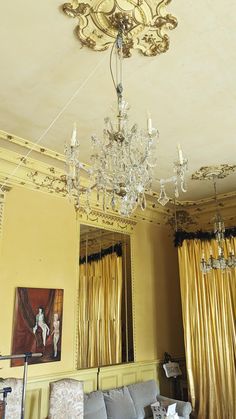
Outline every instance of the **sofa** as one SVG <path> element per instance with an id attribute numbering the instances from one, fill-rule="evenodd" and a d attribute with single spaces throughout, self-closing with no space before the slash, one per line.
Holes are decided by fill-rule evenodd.
<path id="1" fill-rule="evenodd" d="M 146 419 L 153 418 L 151 404 L 157 401 L 173 403 L 177 403 L 176 411 L 181 419 L 189 419 L 192 408 L 190 403 L 167 398 L 160 395 L 155 380 L 149 380 L 149 381 L 133 384 L 114 389 L 99 391 L 95 391 L 84 395 L 84 419 Z"/>

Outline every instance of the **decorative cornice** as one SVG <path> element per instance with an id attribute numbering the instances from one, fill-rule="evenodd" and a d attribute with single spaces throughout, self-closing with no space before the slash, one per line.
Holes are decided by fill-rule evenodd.
<path id="1" fill-rule="evenodd" d="M 64 162 L 65 161 L 65 157 L 61 154 L 54 151 L 41 146 L 41 145 L 25 139 L 21 137 L 11 134 L 2 130 L 0 130 L 0 140 L 4 143 L 5 141 L 9 148 L 9 144 L 11 144 L 19 146 L 23 149 L 28 150 L 32 150 L 32 152 L 35 152 L 42 156 L 46 156 L 52 158 L 54 161 L 57 160 Z"/>
<path id="2" fill-rule="evenodd" d="M 0 131 L 0 181 L 4 186 L 4 188 L 14 185 L 19 186 L 52 194 L 63 197 L 67 197 L 67 192 L 65 179 L 64 160 L 64 156 L 61 155 L 45 148 L 41 149 L 38 144 L 37 146 L 33 143 L 16 136 Z M 167 207 L 155 206 L 152 196 L 147 196 L 147 209 L 144 211 L 138 209 L 129 220 L 135 223 L 140 220 L 162 225 L 165 225 L 165 221 L 168 216 L 170 211 Z M 102 207 L 97 203 L 95 193 L 91 204 L 92 210 L 96 212 L 95 218 L 103 213 Z M 106 221 L 103 224 L 115 221 L 107 217 L 118 217 L 117 212 L 112 212 L 107 209 Z M 34 146 L 34 152 L 24 158 L 24 155 Z M 81 197 L 81 203 L 83 207 L 85 197 Z M 87 180 L 83 177 L 82 181 L 85 186 Z M 19 166 L 16 172 L 15 168 Z"/>
<path id="3" fill-rule="evenodd" d="M 214 196 L 210 196 L 208 197 L 196 200 L 180 201 L 176 201 L 176 206 L 178 207 L 182 207 L 187 208 L 199 206 L 208 206 L 208 204 L 215 204 L 215 198 Z M 222 202 L 234 199 L 236 198 L 236 191 L 232 191 L 234 192 L 230 192 L 219 194 L 217 196 L 217 200 L 221 202 Z"/>
<path id="4" fill-rule="evenodd" d="M 78 25 L 75 31 L 83 47 L 84 45 L 95 51 L 104 51 L 114 44 L 119 29 L 122 29 L 124 36 L 124 41 L 123 52 L 125 57 L 130 57 L 132 49 L 136 49 L 146 56 L 155 56 L 161 53 L 166 52 L 169 48 L 169 38 L 166 32 L 177 27 L 177 19 L 170 14 L 166 13 L 166 7 L 172 0 L 159 0 L 158 2 L 154 0 L 140 0 L 136 1 L 130 0 L 123 2 L 119 0 L 89 0 L 85 3 L 78 0 L 75 0 L 71 3 L 64 3 L 61 8 L 67 16 L 78 19 Z"/>
<path id="5" fill-rule="evenodd" d="M 16 136 L 0 131 L 0 182 L 3 186 L 0 189 L 7 191 L 8 188 L 14 185 L 57 195 L 65 198 L 67 194 L 65 179 L 64 162 L 64 156 L 54 152 L 45 148 L 41 149 L 40 146 Z M 180 202 L 176 202 L 176 215 L 178 228 L 190 231 L 193 231 L 200 228 L 204 230 L 211 230 L 212 226 L 212 219 L 215 213 L 215 201 L 213 196 L 201 200 Z M 157 193 L 153 192 L 147 195 L 147 206 L 146 211 L 136 210 L 129 220 L 133 222 L 143 221 L 160 225 L 165 225 L 169 228 L 174 229 L 176 224 L 175 219 L 175 208 L 173 203 L 168 206 L 162 207 L 156 203 Z M 218 199 L 221 212 L 227 227 L 236 225 L 236 192 L 218 195 Z M 92 200 L 92 213 L 88 216 L 84 212 L 82 220 L 90 222 L 87 217 L 94 218 L 104 216 L 102 208 L 97 204 L 95 194 Z M 109 217 L 118 217 L 118 213 L 112 212 L 107 209 L 106 216 L 102 224 L 116 223 L 114 219 Z M 34 146 L 34 152 L 25 158 L 24 155 Z M 20 162 L 20 166 L 13 176 L 12 174 Z M 86 179 L 83 179 L 84 184 L 86 185 Z M 82 217 L 80 212 L 79 218 Z"/>
<path id="6" fill-rule="evenodd" d="M 0 195 L 0 241 L 1 243 L 2 233 L 3 220 L 4 210 L 4 206 L 5 196 L 4 192 L 1 192 Z"/>

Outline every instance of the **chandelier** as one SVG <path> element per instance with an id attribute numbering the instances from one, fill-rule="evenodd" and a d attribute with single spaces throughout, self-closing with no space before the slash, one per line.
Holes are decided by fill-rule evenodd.
<path id="1" fill-rule="evenodd" d="M 123 54 L 123 35 L 129 28 L 129 21 L 126 15 L 116 16 L 118 33 L 110 55 L 110 67 L 112 79 L 116 90 L 117 104 L 113 110 L 115 114 L 113 118 L 106 117 L 104 121 L 103 139 L 93 135 L 92 140 L 91 167 L 87 166 L 80 161 L 80 145 L 77 133 L 76 126 L 74 126 L 70 143 L 65 146 L 66 162 L 66 179 L 69 196 L 74 197 L 76 210 L 82 206 L 89 213 L 91 209 L 91 201 L 95 196 L 96 201 L 101 201 L 104 212 L 108 208 L 115 210 L 122 216 L 129 217 L 138 206 L 143 210 L 146 208 L 146 195 L 151 189 L 153 178 L 153 170 L 156 165 L 156 152 L 159 134 L 157 129 L 153 126 L 150 114 L 147 115 L 147 122 L 146 129 L 138 129 L 137 123 L 130 125 L 128 116 L 129 106 L 123 97 L 122 70 Z M 157 201 L 162 205 L 166 205 L 170 198 L 166 194 L 165 186 L 169 183 L 173 184 L 175 197 L 179 197 L 179 189 L 186 192 L 185 175 L 187 168 L 187 161 L 179 145 L 178 150 L 178 158 L 173 164 L 174 175 L 167 179 L 155 179 L 160 185 L 160 194 Z M 112 68 L 112 60 L 115 53 L 116 72 L 114 76 Z M 81 171 L 85 176 L 85 185 L 81 181 Z"/>
<path id="2" fill-rule="evenodd" d="M 218 255 L 214 258 L 212 248 L 210 248 L 210 255 L 208 259 L 205 259 L 205 255 L 203 251 L 200 266 L 201 270 L 205 275 L 212 270 L 215 269 L 225 270 L 228 269 L 236 268 L 236 258 L 233 250 L 229 244 L 228 249 L 227 248 L 227 243 L 225 237 L 225 227 L 223 219 L 218 209 L 217 210 L 214 219 L 214 234 L 218 249 Z M 217 205 L 216 182 L 215 177 L 214 180 L 214 185 L 215 201 Z M 228 251 L 229 255 L 227 259 L 224 254 L 224 249 L 225 247 Z"/>

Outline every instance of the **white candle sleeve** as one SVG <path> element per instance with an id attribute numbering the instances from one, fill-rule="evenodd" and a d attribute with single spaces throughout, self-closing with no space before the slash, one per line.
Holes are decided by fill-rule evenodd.
<path id="1" fill-rule="evenodd" d="M 148 117 L 147 121 L 147 125 L 148 133 L 151 134 L 152 134 L 152 121 L 151 117 Z"/>
<path id="2" fill-rule="evenodd" d="M 178 150 L 179 162 L 182 166 L 183 162 L 183 154 L 179 143 L 178 145 Z"/>
<path id="3" fill-rule="evenodd" d="M 72 133 L 71 142 L 71 146 L 75 146 L 76 142 L 77 134 L 76 124 L 75 123 L 73 129 Z"/>

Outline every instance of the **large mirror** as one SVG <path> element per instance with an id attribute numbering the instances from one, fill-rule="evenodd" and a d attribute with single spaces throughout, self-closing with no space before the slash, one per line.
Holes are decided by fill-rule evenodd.
<path id="1" fill-rule="evenodd" d="M 79 287 L 79 303 L 78 346 L 79 350 L 78 363 L 78 368 L 86 368 L 117 364 L 134 361 L 133 336 L 132 307 L 132 289 L 131 266 L 130 235 L 128 235 L 86 225 L 81 225 L 80 234 Z"/>

